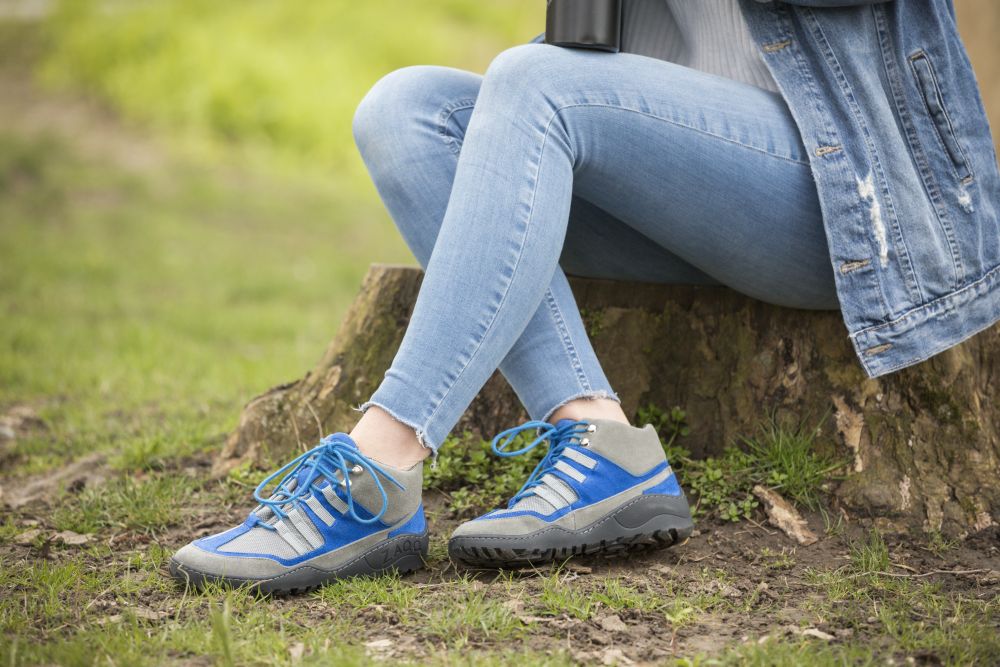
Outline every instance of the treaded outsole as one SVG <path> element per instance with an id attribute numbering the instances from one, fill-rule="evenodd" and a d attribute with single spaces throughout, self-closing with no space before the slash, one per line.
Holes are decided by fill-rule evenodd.
<path id="1" fill-rule="evenodd" d="M 524 567 L 569 559 L 581 556 L 627 556 L 670 547 L 686 538 L 678 530 L 671 529 L 662 531 L 656 531 L 652 534 L 618 538 L 611 541 L 605 540 L 595 543 L 583 543 L 567 547 L 540 549 L 510 549 L 472 546 L 464 547 L 459 546 L 452 550 L 452 557 L 465 565 L 498 569 L 514 567 Z"/>
<path id="2" fill-rule="evenodd" d="M 526 567 L 583 556 L 620 557 L 667 548 L 687 540 L 693 531 L 693 523 L 690 517 L 663 513 L 651 515 L 642 525 L 629 528 L 616 521 L 616 516 L 623 512 L 634 512 L 634 501 L 577 532 L 565 529 L 546 529 L 529 536 L 510 538 L 487 536 L 478 537 L 472 536 L 453 537 L 449 543 L 449 554 L 453 561 L 467 566 L 494 569 Z M 520 541 L 524 546 L 512 546 L 503 542 Z M 599 539 L 586 539 L 588 535 Z M 551 542 L 564 542 L 557 546 Z"/>
<path id="3" fill-rule="evenodd" d="M 276 577 L 268 579 L 253 579 L 220 575 L 202 572 L 171 558 L 169 565 L 170 574 L 176 580 L 187 587 L 200 590 L 211 583 L 229 587 L 248 587 L 261 593 L 272 595 L 291 595 L 308 593 L 334 581 L 359 576 L 377 576 L 391 573 L 406 574 L 424 568 L 430 540 L 425 534 L 402 536 L 378 545 L 337 569 L 330 571 L 319 570 L 305 564 Z M 416 553 L 411 550 L 400 551 L 396 548 L 399 542 L 416 538 L 419 543 Z"/>

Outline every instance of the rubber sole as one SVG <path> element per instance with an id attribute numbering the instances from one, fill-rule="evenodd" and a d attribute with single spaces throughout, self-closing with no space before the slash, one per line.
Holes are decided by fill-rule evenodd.
<path id="1" fill-rule="evenodd" d="M 656 495 L 639 496 L 625 503 L 611 513 L 580 529 L 570 529 L 556 525 L 523 536 L 473 535 L 454 537 L 449 541 L 449 554 L 454 561 L 474 567 L 497 568 L 522 567 L 563 560 L 576 556 L 604 555 L 619 556 L 649 550 L 669 547 L 690 537 L 694 526 L 685 496 Z M 483 521 L 484 528 L 489 525 L 489 521 Z"/>
<path id="2" fill-rule="evenodd" d="M 323 570 L 310 565 L 306 562 L 275 577 L 264 579 L 243 578 L 236 576 L 220 575 L 202 572 L 171 558 L 169 569 L 172 576 L 186 586 L 199 589 L 210 583 L 234 587 L 249 586 L 260 592 L 270 594 L 294 594 L 305 593 L 336 580 L 358 576 L 375 576 L 393 572 L 404 574 L 424 567 L 429 543 L 427 533 L 396 536 L 381 543 L 335 570 Z"/>

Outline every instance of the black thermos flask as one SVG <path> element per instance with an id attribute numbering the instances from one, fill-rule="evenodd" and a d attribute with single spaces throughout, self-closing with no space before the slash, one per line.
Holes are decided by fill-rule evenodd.
<path id="1" fill-rule="evenodd" d="M 559 46 L 592 49 L 614 52 L 620 52 L 621 12 L 621 0 L 547 0 L 545 43 Z"/>

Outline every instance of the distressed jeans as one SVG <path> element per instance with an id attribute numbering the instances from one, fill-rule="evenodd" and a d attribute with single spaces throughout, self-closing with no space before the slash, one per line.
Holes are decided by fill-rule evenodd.
<path id="1" fill-rule="evenodd" d="M 618 400 L 590 343 L 565 274 L 648 282 L 723 285 L 766 302 L 797 308 L 835 309 L 839 307 L 819 203 L 805 147 L 781 94 L 639 54 L 604 53 L 527 43 L 501 52 L 482 75 L 442 66 L 405 66 L 382 77 L 359 103 L 353 123 L 354 139 L 381 199 L 425 273 L 411 319 L 391 366 L 361 412 L 375 404 L 415 430 L 421 443 L 436 451 L 489 377 L 498 367 L 533 419 L 548 420 L 555 410 L 572 399 L 602 397 Z"/>

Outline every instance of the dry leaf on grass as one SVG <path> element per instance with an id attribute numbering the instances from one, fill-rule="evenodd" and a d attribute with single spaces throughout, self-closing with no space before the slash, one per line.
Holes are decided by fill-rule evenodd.
<path id="1" fill-rule="evenodd" d="M 393 640 L 388 638 L 382 638 L 366 642 L 364 645 L 369 652 L 385 652 L 391 649 L 393 645 Z"/>
<path id="2" fill-rule="evenodd" d="M 80 534 L 69 530 L 66 530 L 55 533 L 52 537 L 53 541 L 62 542 L 68 545 L 80 545 L 85 544 L 93 540 L 93 536 L 84 534 Z"/>
<path id="3" fill-rule="evenodd" d="M 19 534 L 14 538 L 14 543 L 24 546 L 33 544 L 42 531 L 36 528 L 37 529 L 32 529 Z"/>
<path id="4" fill-rule="evenodd" d="M 139 607 L 135 607 L 128 610 L 137 618 L 145 620 L 156 621 L 169 617 L 171 613 L 167 611 L 162 611 Z"/>
<path id="5" fill-rule="evenodd" d="M 808 545 L 817 542 L 818 538 L 808 527 L 806 522 L 799 513 L 789 502 L 776 492 L 761 485 L 755 485 L 752 492 L 763 502 L 770 524 L 778 528 L 801 545 Z"/>

